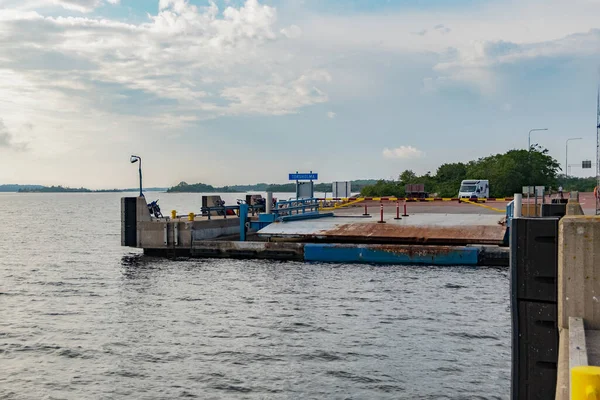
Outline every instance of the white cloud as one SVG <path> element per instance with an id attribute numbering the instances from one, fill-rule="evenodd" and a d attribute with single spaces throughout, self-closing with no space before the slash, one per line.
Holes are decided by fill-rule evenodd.
<path id="1" fill-rule="evenodd" d="M 334 112 L 331 111 L 327 112 L 327 117 L 331 119 L 332 119 L 336 118 L 337 114 Z"/>
<path id="2" fill-rule="evenodd" d="M 221 116 L 246 114 L 277 115 L 296 113 L 303 107 L 328 101 L 326 89 L 332 77 L 326 69 L 295 62 L 295 55 L 289 51 L 281 53 L 289 38 L 300 35 L 301 29 L 295 25 L 279 30 L 276 9 L 253 0 L 247 0 L 240 6 L 230 6 L 220 11 L 213 1 L 205 7 L 196 7 L 186 0 L 159 0 L 159 12 L 146 23 L 134 24 L 114 20 L 83 17 L 46 17 L 42 13 L 46 6 L 55 5 L 87 12 L 103 4 L 103 0 L 32 0 L 29 5 L 38 4 L 36 10 L 25 7 L 0 9 L 0 59 L 2 66 L 0 73 L 0 102 L 29 105 L 31 111 L 42 106 L 41 114 L 35 116 L 18 113 L 22 121 L 10 121 L 16 126 L 27 121 L 62 114 L 65 119 L 65 110 L 73 110 L 69 117 L 72 122 L 82 120 L 84 112 L 114 112 L 112 105 L 127 98 L 130 105 L 142 98 L 145 105 L 117 111 L 134 117 L 149 116 L 157 121 L 160 126 L 174 126 Z M 39 103 L 41 93 L 45 95 L 45 102 Z"/>
<path id="3" fill-rule="evenodd" d="M 402 146 L 395 148 L 391 149 L 386 147 L 382 152 L 384 158 L 389 159 L 411 159 L 423 157 L 425 153 L 410 145 L 406 146 L 402 145 Z"/>
<path id="4" fill-rule="evenodd" d="M 288 27 L 281 29 L 281 33 L 285 36 L 292 39 L 300 37 L 302 34 L 302 30 L 296 25 L 292 25 Z"/>
<path id="5" fill-rule="evenodd" d="M 68 10 L 83 13 L 88 13 L 105 4 L 116 5 L 120 3 L 120 0 L 0 0 L 0 6 L 8 8 L 16 8 L 25 10 L 30 9 L 37 9 L 54 8 L 59 7 Z"/>

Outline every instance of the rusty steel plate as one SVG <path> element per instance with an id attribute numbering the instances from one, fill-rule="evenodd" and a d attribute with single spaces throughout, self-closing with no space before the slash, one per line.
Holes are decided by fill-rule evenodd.
<path id="1" fill-rule="evenodd" d="M 506 228 L 501 222 L 501 217 L 494 215 L 436 214 L 417 214 L 401 220 L 386 219 L 386 223 L 378 223 L 376 218 L 326 218 L 318 220 L 297 221 L 271 224 L 258 232 L 261 237 L 294 239 L 302 241 L 318 241 L 364 243 L 400 243 L 443 244 L 502 244 L 506 233 Z"/>

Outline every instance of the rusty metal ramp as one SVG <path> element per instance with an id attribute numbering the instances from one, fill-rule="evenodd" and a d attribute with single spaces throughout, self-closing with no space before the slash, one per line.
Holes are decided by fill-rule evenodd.
<path id="1" fill-rule="evenodd" d="M 497 215 L 475 214 L 414 214 L 399 220 L 391 218 L 384 219 L 385 223 L 379 223 L 377 218 L 349 217 L 332 217 L 313 220 L 308 220 L 272 223 L 258 232 L 260 237 L 276 240 L 288 240 L 308 242 L 383 243 L 426 244 L 452 244 L 456 245 L 479 244 L 488 244 L 499 245 L 504 243 L 506 228 L 502 222 L 502 218 Z"/>

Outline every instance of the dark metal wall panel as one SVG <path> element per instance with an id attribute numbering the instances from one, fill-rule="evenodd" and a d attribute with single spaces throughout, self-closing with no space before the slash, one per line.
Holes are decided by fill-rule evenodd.
<path id="1" fill-rule="evenodd" d="M 518 301 L 520 337 L 518 345 L 519 356 L 519 371 L 521 371 L 518 382 L 518 399 L 555 399 L 558 353 L 557 306 L 555 304 L 527 301 Z"/>
<path id="2" fill-rule="evenodd" d="M 511 264 L 517 268 L 516 283 L 516 296 L 522 300 L 557 302 L 558 242 L 558 218 L 519 218 L 512 221 L 512 228 L 515 235 L 511 235 Z"/>
<path id="3" fill-rule="evenodd" d="M 562 217 L 566 215 L 566 204 L 543 204 L 542 207 L 542 217 Z"/>
<path id="4" fill-rule="evenodd" d="M 512 387 L 511 391 L 513 400 L 554 399 L 556 386 L 556 376 L 558 357 L 557 300 L 558 241 L 558 218 L 519 218 L 513 220 L 510 231 L 510 260 L 512 327 Z"/>
<path id="5" fill-rule="evenodd" d="M 132 247 L 137 247 L 137 221 L 136 212 L 137 198 L 133 197 L 122 198 L 122 208 L 123 206 L 122 215 L 122 234 L 123 236 L 122 245 Z"/>

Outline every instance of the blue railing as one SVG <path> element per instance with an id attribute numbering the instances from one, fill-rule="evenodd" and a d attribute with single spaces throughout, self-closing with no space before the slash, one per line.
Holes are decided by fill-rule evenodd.
<path id="1" fill-rule="evenodd" d="M 509 229 L 510 228 L 511 222 L 514 215 L 514 200 L 507 204 L 506 211 L 506 225 Z"/>

